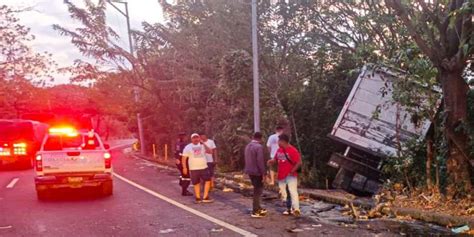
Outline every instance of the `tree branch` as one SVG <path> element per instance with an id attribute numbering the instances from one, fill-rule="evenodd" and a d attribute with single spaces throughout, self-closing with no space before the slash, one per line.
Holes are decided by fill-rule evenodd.
<path id="1" fill-rule="evenodd" d="M 411 17 L 403 5 L 400 0 L 385 0 L 385 3 L 396 12 L 397 15 L 402 21 L 407 28 L 411 36 L 415 41 L 422 52 L 430 58 L 434 65 L 440 66 L 441 62 L 440 58 L 435 54 L 436 50 L 430 47 L 429 45 L 421 36 L 417 31 L 412 20 L 410 19 Z"/>

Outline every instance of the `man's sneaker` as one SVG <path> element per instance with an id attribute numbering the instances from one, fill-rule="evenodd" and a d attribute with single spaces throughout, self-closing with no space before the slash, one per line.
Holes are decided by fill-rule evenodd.
<path id="1" fill-rule="evenodd" d="M 187 191 L 183 192 L 182 191 L 182 196 L 193 196 L 193 194 L 191 192 Z"/>
<path id="2" fill-rule="evenodd" d="M 285 215 L 289 215 L 293 214 L 293 211 L 290 209 L 285 210 L 282 214 Z"/>
<path id="3" fill-rule="evenodd" d="M 199 204 L 203 202 L 202 201 L 201 198 L 196 198 L 194 202 L 195 204 Z"/>
<path id="4" fill-rule="evenodd" d="M 203 199 L 202 202 L 205 203 L 211 203 L 215 201 L 209 197 L 207 197 Z"/>
<path id="5" fill-rule="evenodd" d="M 297 210 L 294 210 L 293 213 L 294 216 L 297 217 L 301 216 L 301 212 L 298 208 Z"/>
<path id="6" fill-rule="evenodd" d="M 261 218 L 266 216 L 266 213 L 263 213 L 260 209 L 259 211 L 253 212 L 251 213 L 251 217 L 256 218 Z"/>
<path id="7" fill-rule="evenodd" d="M 263 208 L 258 211 L 262 214 L 267 214 L 267 210 Z"/>

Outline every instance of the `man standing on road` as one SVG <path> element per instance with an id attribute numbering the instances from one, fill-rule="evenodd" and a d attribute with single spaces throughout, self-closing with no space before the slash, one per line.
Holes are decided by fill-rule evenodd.
<path id="1" fill-rule="evenodd" d="M 200 133 L 201 139 L 204 145 L 205 144 L 208 148 L 212 149 L 210 154 L 206 153 L 207 166 L 208 166 L 209 171 L 211 179 L 211 191 L 214 187 L 214 181 L 215 171 L 217 160 L 217 154 L 216 145 L 214 141 L 210 139 L 208 139 L 207 135 L 204 133 Z"/>
<path id="2" fill-rule="evenodd" d="M 183 159 L 188 161 L 189 167 L 184 161 L 183 166 L 183 173 L 186 174 L 190 171 L 191 181 L 194 186 L 195 197 L 196 199 L 195 203 L 202 203 L 200 202 L 209 203 L 214 201 L 209 197 L 210 183 L 210 176 L 209 171 L 207 166 L 206 153 L 209 154 L 211 153 L 211 149 L 201 141 L 200 135 L 194 132 L 191 136 L 191 143 L 186 146 L 183 151 Z M 201 182 L 204 182 L 204 194 L 201 200 Z"/>
<path id="3" fill-rule="evenodd" d="M 181 133 L 178 135 L 178 139 L 176 142 L 175 149 L 175 153 L 176 165 L 180 173 L 179 185 L 182 187 L 182 196 L 192 196 L 193 194 L 188 191 L 188 189 L 191 180 L 188 171 L 185 175 L 183 172 L 183 162 L 186 162 L 186 166 L 188 166 L 188 161 L 183 159 L 182 154 L 184 149 L 188 143 L 185 140 L 186 133 Z"/>
<path id="4" fill-rule="evenodd" d="M 268 164 L 270 172 L 270 180 L 269 184 L 272 185 L 276 184 L 275 183 L 275 173 L 277 165 L 275 164 L 276 162 L 272 163 L 270 161 L 274 159 L 279 148 L 279 143 L 278 145 L 279 137 L 282 133 L 283 135 L 284 128 L 281 126 L 277 126 L 274 134 L 270 136 L 267 142 L 267 147 L 270 153 L 270 159 Z M 290 196 L 287 196 L 286 205 L 286 209 L 288 209 L 283 212 L 284 215 L 290 215 L 292 212 L 291 207 L 292 205 Z M 289 192 L 287 187 L 287 193 Z"/>
<path id="5" fill-rule="evenodd" d="M 268 149 L 270 153 L 270 159 L 274 159 L 278 149 L 279 149 L 278 141 L 281 134 L 283 134 L 283 130 L 284 130 L 282 126 L 277 126 L 276 129 L 275 134 L 271 135 L 268 139 L 267 144 L 266 144 Z M 270 185 L 274 185 L 275 183 L 275 169 L 276 169 L 275 165 L 271 166 L 270 167 Z"/>
<path id="6" fill-rule="evenodd" d="M 280 193 L 282 194 L 282 200 L 287 200 L 287 195 L 290 195 L 292 204 L 293 213 L 296 217 L 301 215 L 299 204 L 299 197 L 297 189 L 297 173 L 298 169 L 301 165 L 301 160 L 300 155 L 297 149 L 289 143 L 289 135 L 283 134 L 279 136 L 279 148 L 276 154 L 275 159 L 271 160 L 272 163 L 277 162 L 278 164 L 278 185 L 280 189 Z M 287 192 L 287 186 L 288 188 L 289 194 Z"/>
<path id="7" fill-rule="evenodd" d="M 264 148 L 262 144 L 262 135 L 260 132 L 256 132 L 253 136 L 253 140 L 246 146 L 245 151 L 245 167 L 244 172 L 249 175 L 254 189 L 253 198 L 253 210 L 251 214 L 252 217 L 258 218 L 266 216 L 267 211 L 261 207 L 261 196 L 263 192 L 263 180 L 266 174 L 264 152 Z"/>

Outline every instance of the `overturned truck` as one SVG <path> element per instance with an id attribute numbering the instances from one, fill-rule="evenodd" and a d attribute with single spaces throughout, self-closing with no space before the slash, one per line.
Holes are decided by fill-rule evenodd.
<path id="1" fill-rule="evenodd" d="M 343 154 L 334 152 L 327 164 L 339 170 L 332 184 L 333 188 L 338 188 L 353 192 L 374 193 L 378 191 L 382 184 L 381 169 L 385 159 L 396 156 L 401 145 L 413 139 L 423 139 L 428 131 L 431 124 L 429 120 L 418 121 L 416 125 L 412 122 L 411 116 L 407 109 L 392 100 L 393 82 L 404 73 L 396 70 L 366 64 L 361 71 L 347 99 L 329 136 L 331 138 L 348 146 Z"/>

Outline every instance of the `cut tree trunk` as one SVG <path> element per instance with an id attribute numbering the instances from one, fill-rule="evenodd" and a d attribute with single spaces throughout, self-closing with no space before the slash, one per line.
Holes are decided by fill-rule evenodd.
<path id="1" fill-rule="evenodd" d="M 451 70 L 441 69 L 440 77 L 443 89 L 445 108 L 447 115 L 445 123 L 445 133 L 449 148 L 447 163 L 448 179 L 448 196 L 453 197 L 468 194 L 472 191 L 472 188 L 469 159 L 467 151 L 468 137 L 465 130 L 460 128 L 467 119 L 467 98 L 468 86 L 462 76 L 462 70 Z"/>

